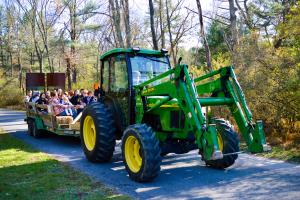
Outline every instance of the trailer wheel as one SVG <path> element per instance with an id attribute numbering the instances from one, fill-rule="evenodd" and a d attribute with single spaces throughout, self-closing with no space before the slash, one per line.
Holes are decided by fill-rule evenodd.
<path id="1" fill-rule="evenodd" d="M 97 102 L 90 105 L 84 109 L 81 120 L 80 127 L 80 133 L 81 141 L 85 155 L 88 160 L 92 162 L 106 162 L 110 161 L 113 155 L 114 150 L 115 146 L 115 130 L 113 116 L 105 106 L 104 104 Z"/>
<path id="2" fill-rule="evenodd" d="M 237 134 L 233 129 L 232 127 L 233 127 L 229 122 L 222 119 L 218 119 L 216 120 L 215 120 L 217 131 L 217 136 L 219 147 L 223 154 L 238 152 L 239 150 L 239 140 Z M 207 166 L 218 169 L 223 169 L 228 167 L 234 164 L 235 160 L 238 158 L 238 154 L 233 154 L 231 155 L 225 155 L 222 159 L 214 160 L 207 160 L 205 161 Z"/>
<path id="3" fill-rule="evenodd" d="M 158 174 L 160 170 L 161 159 L 159 142 L 155 136 L 155 134 L 151 127 L 150 127 L 145 124 L 136 124 L 128 127 L 124 132 L 122 140 L 122 149 L 123 161 L 130 178 L 135 181 L 140 182 L 147 182 L 153 180 Z"/>
<path id="4" fill-rule="evenodd" d="M 35 138 L 40 138 L 41 136 L 41 130 L 38 129 L 35 121 L 33 119 L 32 122 L 32 136 Z"/>
<path id="5" fill-rule="evenodd" d="M 28 131 L 27 131 L 30 136 L 33 136 L 33 122 L 35 121 L 31 120 L 33 119 L 27 118 L 28 122 L 27 120 L 28 126 Z"/>

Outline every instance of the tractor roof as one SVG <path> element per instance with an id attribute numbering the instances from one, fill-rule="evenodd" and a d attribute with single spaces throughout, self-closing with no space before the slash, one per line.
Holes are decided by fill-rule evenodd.
<path id="1" fill-rule="evenodd" d="M 102 60 L 109 56 L 113 54 L 126 53 L 130 53 L 137 52 L 139 54 L 143 54 L 157 56 L 163 56 L 165 55 L 164 52 L 156 50 L 143 49 L 135 50 L 135 48 L 117 48 L 110 50 L 100 56 L 100 60 Z"/>

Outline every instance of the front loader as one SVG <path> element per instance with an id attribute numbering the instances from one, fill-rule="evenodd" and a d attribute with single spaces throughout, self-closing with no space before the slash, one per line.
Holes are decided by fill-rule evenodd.
<path id="1" fill-rule="evenodd" d="M 239 139 L 231 124 L 227 120 L 217 119 L 207 120 L 203 107 L 211 106 L 225 106 L 229 109 L 250 152 L 255 153 L 269 150 L 265 140 L 262 121 L 253 122 L 252 115 L 248 107 L 243 93 L 232 67 L 225 67 L 194 79 L 190 75 L 187 64 L 179 64 L 171 68 L 166 50 L 158 51 L 135 48 L 127 49 L 114 49 L 101 56 L 102 65 L 101 70 L 101 96 L 100 101 L 91 105 L 84 110 L 81 121 L 81 135 L 83 147 L 87 159 L 93 162 L 106 162 L 111 160 L 117 140 L 122 140 L 122 153 L 125 166 L 130 178 L 139 182 L 150 181 L 158 175 L 162 157 L 169 153 L 186 153 L 197 148 L 202 159 L 210 167 L 222 169 L 231 166 L 238 157 L 239 149 Z"/>

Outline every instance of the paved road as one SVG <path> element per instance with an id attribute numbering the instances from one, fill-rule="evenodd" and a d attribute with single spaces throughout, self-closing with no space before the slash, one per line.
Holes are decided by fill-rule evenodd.
<path id="1" fill-rule="evenodd" d="M 79 139 L 55 136 L 47 136 L 37 140 L 27 135 L 27 127 L 23 120 L 24 118 L 24 112 L 11 111 L 0 109 L 0 126 L 8 132 L 18 138 L 30 144 L 36 148 L 47 153 L 81 171 L 122 193 L 124 193 L 138 199 L 265 199 L 300 199 L 300 165 L 289 164 L 284 162 L 261 158 L 245 154 L 241 154 L 235 164 L 227 170 L 216 170 L 205 167 L 203 162 L 200 161 L 199 157 L 195 151 L 182 155 L 169 155 L 163 160 L 161 173 L 153 182 L 142 184 L 130 181 L 123 165 L 119 146 L 117 148 L 113 158 L 113 162 L 106 164 L 93 164 L 88 162 L 85 158 L 82 152 Z"/>

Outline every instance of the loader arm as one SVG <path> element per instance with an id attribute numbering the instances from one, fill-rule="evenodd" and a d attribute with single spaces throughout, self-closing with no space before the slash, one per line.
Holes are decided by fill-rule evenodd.
<path id="1" fill-rule="evenodd" d="M 155 109 L 157 109 L 164 104 L 173 99 L 177 99 L 178 105 L 183 112 L 188 117 L 190 126 L 193 129 L 198 147 L 203 153 L 204 158 L 207 160 L 221 159 L 223 156 L 219 148 L 220 148 L 217 141 L 217 133 L 215 124 L 206 125 L 206 119 L 202 111 L 201 106 L 200 99 L 198 95 L 197 91 L 192 79 L 190 78 L 187 65 L 177 65 L 176 67 L 160 75 L 137 86 L 136 87 L 137 122 L 137 123 L 141 123 L 143 117 L 145 113 L 148 113 Z M 146 98 L 152 96 L 164 96 L 158 102 L 149 108 L 146 102 Z M 165 78 L 170 76 L 170 80 L 154 86 L 149 86 L 154 82 Z"/>
<path id="2" fill-rule="evenodd" d="M 176 67 L 157 76 L 139 85 L 135 86 L 137 111 L 136 122 L 141 124 L 144 114 L 148 113 L 156 109 L 158 109 L 172 99 L 177 99 L 178 105 L 188 119 L 190 126 L 193 129 L 198 147 L 203 153 L 204 159 L 209 160 L 219 159 L 223 157 L 217 141 L 217 133 L 215 124 L 208 124 L 202 110 L 202 106 L 209 106 L 226 105 L 231 112 L 237 124 L 240 131 L 248 146 L 250 152 L 256 153 L 268 150 L 265 139 L 262 122 L 257 120 L 256 124 L 252 122 L 252 115 L 248 107 L 243 93 L 233 71 L 232 67 L 226 67 L 209 73 L 193 80 L 189 74 L 187 65 L 177 65 Z M 147 105 L 147 98 L 152 96 L 161 96 L 157 102 L 152 106 Z M 168 81 L 152 86 L 154 82 L 165 79 L 169 77 Z M 205 94 L 213 94 L 209 97 L 198 97 L 202 95 L 208 96 Z"/>
<path id="3" fill-rule="evenodd" d="M 253 121 L 252 114 L 247 105 L 245 97 L 243 92 L 235 75 L 233 68 L 229 66 L 230 67 L 225 67 L 207 74 L 203 76 L 199 77 L 194 80 L 197 85 L 197 92 L 202 95 L 211 93 L 217 97 L 222 97 L 230 99 L 230 103 L 223 104 L 227 105 L 232 114 L 243 137 L 247 144 L 249 152 L 256 153 L 270 150 L 270 146 L 266 145 L 265 136 L 263 129 L 263 124 L 260 120 L 255 123 Z M 207 83 L 200 83 L 205 81 Z M 217 79 L 216 76 L 220 76 Z"/>

